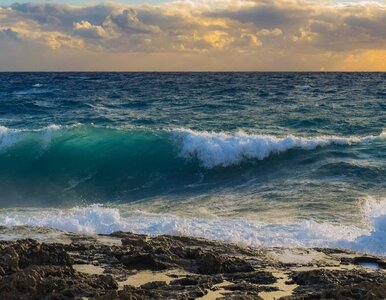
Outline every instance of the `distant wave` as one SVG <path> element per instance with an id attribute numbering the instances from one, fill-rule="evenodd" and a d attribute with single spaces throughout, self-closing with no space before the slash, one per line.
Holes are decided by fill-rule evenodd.
<path id="1" fill-rule="evenodd" d="M 44 94 L 51 93 L 55 90 L 54 89 L 50 89 L 40 88 L 43 86 L 40 84 L 34 84 L 32 88 L 16 91 L 13 92 L 14 95 L 22 96 L 38 94 Z"/>
<path id="2" fill-rule="evenodd" d="M 365 223 L 363 227 L 352 225 L 321 223 L 311 220 L 305 220 L 294 223 L 264 223 L 238 219 L 224 219 L 220 218 L 212 219 L 186 218 L 171 215 L 151 214 L 139 211 L 123 214 L 118 208 L 108 207 L 96 204 L 84 207 L 76 207 L 66 210 L 53 209 L 47 210 L 30 210 L 2 212 L 0 216 L 0 223 L 5 226 L 19 226 L 23 225 L 30 226 L 49 227 L 70 232 L 91 234 L 102 233 L 110 233 L 121 230 L 154 235 L 163 234 L 177 234 L 200 237 L 253 246 L 314 247 L 334 247 L 350 249 L 382 255 L 386 255 L 386 200 L 378 201 L 370 198 L 365 201 L 363 209 L 363 218 Z M 3 235 L 0 230 L 0 237 L 4 239 L 7 235 L 14 236 L 7 231 Z"/>

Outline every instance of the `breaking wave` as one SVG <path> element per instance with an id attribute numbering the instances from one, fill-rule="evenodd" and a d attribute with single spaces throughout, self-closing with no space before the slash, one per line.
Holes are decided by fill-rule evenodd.
<path id="1" fill-rule="evenodd" d="M 6 150 L 21 144 L 26 144 L 33 142 L 47 148 L 51 142 L 53 147 L 71 141 L 74 148 L 80 147 L 80 141 L 84 147 L 91 146 L 86 149 L 92 155 L 102 150 L 109 151 L 108 147 L 99 148 L 94 146 L 102 145 L 107 146 L 111 143 L 115 142 L 119 143 L 118 138 L 122 138 L 121 146 L 128 152 L 150 144 L 173 144 L 172 147 L 185 159 L 197 158 L 203 167 L 212 168 L 220 166 L 225 167 L 238 164 L 243 161 L 253 159 L 262 160 L 272 155 L 279 154 L 292 149 L 310 150 L 331 145 L 340 145 L 345 146 L 353 144 L 386 140 L 386 130 L 378 135 L 345 137 L 341 136 L 329 136 L 325 135 L 302 137 L 291 135 L 280 137 L 272 135 L 250 134 L 240 131 L 234 133 L 199 131 L 187 129 L 156 130 L 134 129 L 119 129 L 77 125 L 68 126 L 51 125 L 44 128 L 31 130 L 23 129 L 10 129 L 0 125 L 0 150 Z M 114 152 L 108 153 L 113 156 Z"/>
<path id="2" fill-rule="evenodd" d="M 384 130 L 379 136 L 349 137 L 330 136 L 300 137 L 290 135 L 283 137 L 278 137 L 270 135 L 262 135 L 248 134 L 244 132 L 238 132 L 234 134 L 221 133 L 199 132 L 191 130 L 183 129 L 174 131 L 181 137 L 182 142 L 181 155 L 184 157 L 196 156 L 205 167 L 210 168 L 220 166 L 224 167 L 237 164 L 244 160 L 253 159 L 263 160 L 271 155 L 285 152 L 291 149 L 297 149 L 310 150 L 331 145 L 350 145 L 354 143 L 368 143 L 377 140 L 386 139 L 386 133 Z"/>
<path id="3" fill-rule="evenodd" d="M 151 130 L 139 128 L 117 129 L 76 124 L 69 126 L 52 125 L 44 128 L 31 130 L 0 127 L 0 179 L 0 204 L 4 207 L 15 206 L 49 206 L 58 207 L 62 204 L 69 206 L 81 203 L 105 203 L 109 201 L 133 201 L 166 193 L 176 195 L 186 192 L 186 186 L 217 187 L 226 186 L 239 180 L 241 174 L 245 174 L 244 180 L 248 181 L 249 176 L 267 176 L 275 171 L 275 162 L 279 162 L 276 168 L 280 168 L 280 163 L 294 169 L 303 168 L 303 158 L 307 156 L 314 160 L 323 161 L 323 177 L 329 169 L 334 175 L 337 168 L 330 164 L 335 155 L 346 155 L 347 147 L 365 144 L 372 148 L 372 143 L 383 143 L 386 136 L 385 131 L 379 135 L 358 137 L 322 136 L 301 137 L 292 135 L 282 136 L 249 134 L 244 132 L 228 133 L 220 133 L 182 129 Z M 338 169 L 344 171 L 351 172 L 353 168 L 360 168 L 366 176 L 383 176 L 382 169 L 377 169 L 371 166 L 356 166 L 350 161 Z M 322 152 L 330 147 L 332 151 Z M 200 190 L 201 195 L 208 190 Z"/>
<path id="4" fill-rule="evenodd" d="M 376 201 L 368 198 L 365 203 L 363 226 L 327 223 L 322 223 L 311 220 L 304 220 L 294 223 L 261 223 L 247 220 L 215 218 L 211 219 L 187 218 L 170 215 L 151 214 L 137 211 L 123 213 L 118 207 L 107 207 L 96 204 L 84 207 L 76 207 L 66 210 L 53 209 L 44 211 L 32 210 L 15 211 L 0 214 L 0 223 L 8 227 L 15 226 L 29 226 L 48 227 L 70 232 L 90 234 L 102 233 L 107 234 L 116 231 L 127 231 L 138 233 L 156 235 L 162 234 L 183 235 L 201 237 L 257 247 L 262 246 L 269 247 L 273 246 L 294 247 L 333 247 L 350 249 L 382 255 L 386 255 L 386 201 Z M 6 238 L 5 234 L 0 233 L 0 238 Z"/>

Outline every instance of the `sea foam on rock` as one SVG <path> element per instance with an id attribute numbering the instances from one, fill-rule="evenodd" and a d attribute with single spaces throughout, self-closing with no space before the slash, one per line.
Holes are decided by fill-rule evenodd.
<path id="1" fill-rule="evenodd" d="M 29 210 L 9 212 L 0 216 L 1 223 L 8 227 L 25 225 L 30 226 L 49 227 L 70 232 L 89 234 L 102 233 L 111 233 L 115 231 L 130 231 L 135 233 L 156 235 L 165 234 L 179 234 L 200 237 L 258 247 L 258 246 L 313 247 L 330 247 L 350 249 L 382 255 L 386 255 L 386 236 L 385 232 L 386 212 L 386 201 L 379 201 L 369 198 L 364 202 L 363 217 L 366 226 L 348 225 L 316 222 L 312 220 L 307 220 L 291 223 L 264 223 L 245 220 L 216 218 L 210 219 L 188 218 L 179 216 L 156 214 L 150 214 L 138 211 L 123 214 L 119 208 L 106 207 L 96 204 L 84 207 L 77 207 L 66 210 L 53 209 L 45 211 L 39 210 Z M 1 238 L 16 237 L 5 230 L 4 234 L 0 234 Z"/>

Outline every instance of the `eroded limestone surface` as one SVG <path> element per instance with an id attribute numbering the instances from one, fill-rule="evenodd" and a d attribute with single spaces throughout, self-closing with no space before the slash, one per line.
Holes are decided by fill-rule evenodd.
<path id="1" fill-rule="evenodd" d="M 273 248 L 264 249 L 246 248 L 235 245 L 188 237 L 174 236 L 158 236 L 154 237 L 118 232 L 110 235 L 88 236 L 67 234 L 65 243 L 43 243 L 30 239 L 11 241 L 0 241 L 0 299 L 160 299 L 351 299 L 386 299 L 386 261 L 383 257 L 366 256 L 357 253 L 333 249 L 295 249 Z"/>

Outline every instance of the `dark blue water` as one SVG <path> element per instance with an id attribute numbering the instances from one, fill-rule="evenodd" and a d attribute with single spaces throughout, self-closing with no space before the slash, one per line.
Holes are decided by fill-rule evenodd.
<path id="1" fill-rule="evenodd" d="M 135 230 L 129 225 L 117 225 L 116 215 L 105 218 L 106 209 L 112 209 L 128 222 L 133 213 L 150 214 L 161 221 L 152 227 L 161 233 L 182 229 L 161 230 L 166 217 L 183 222 L 197 218 L 201 220 L 245 220 L 267 224 L 310 222 L 311 231 L 319 232 L 318 226 L 348 226 L 344 234 L 358 238 L 362 229 L 373 230 L 372 238 L 379 236 L 379 222 L 384 220 L 386 185 L 386 73 L 0 73 L 0 204 L 3 209 L 4 224 L 21 224 L 27 212 L 16 215 L 14 211 L 40 209 L 47 211 L 60 209 L 61 213 L 80 215 L 86 220 L 110 224 L 110 228 Z M 235 222 L 241 242 L 247 240 L 240 232 L 257 232 Z M 67 228 L 73 217 L 58 224 L 44 223 L 39 225 Z M 188 234 L 213 236 L 204 232 L 218 227 L 212 225 Z M 93 223 L 88 225 L 96 231 L 106 232 Z M 73 229 L 80 232 L 86 225 L 82 223 Z M 331 235 L 336 237 L 337 227 L 331 227 Z M 85 206 L 85 211 L 72 211 L 79 206 Z M 100 202 L 104 207 L 88 206 Z M 302 236 L 290 240 L 307 240 Z M 146 227 L 142 232 L 152 232 Z M 320 240 L 334 239 L 329 236 Z M 279 232 L 276 237 L 284 238 Z"/>
<path id="2" fill-rule="evenodd" d="M 248 129 L 275 134 L 279 133 L 296 132 L 300 134 L 315 133 L 355 135 L 379 133 L 385 124 L 386 73 L 380 73 L 3 73 L 0 74 L 1 124 L 11 128 L 40 128 L 53 124 L 67 125 L 77 123 L 116 127 L 129 126 L 142 126 L 149 128 L 184 127 L 197 130 L 209 130 L 226 131 Z"/>

